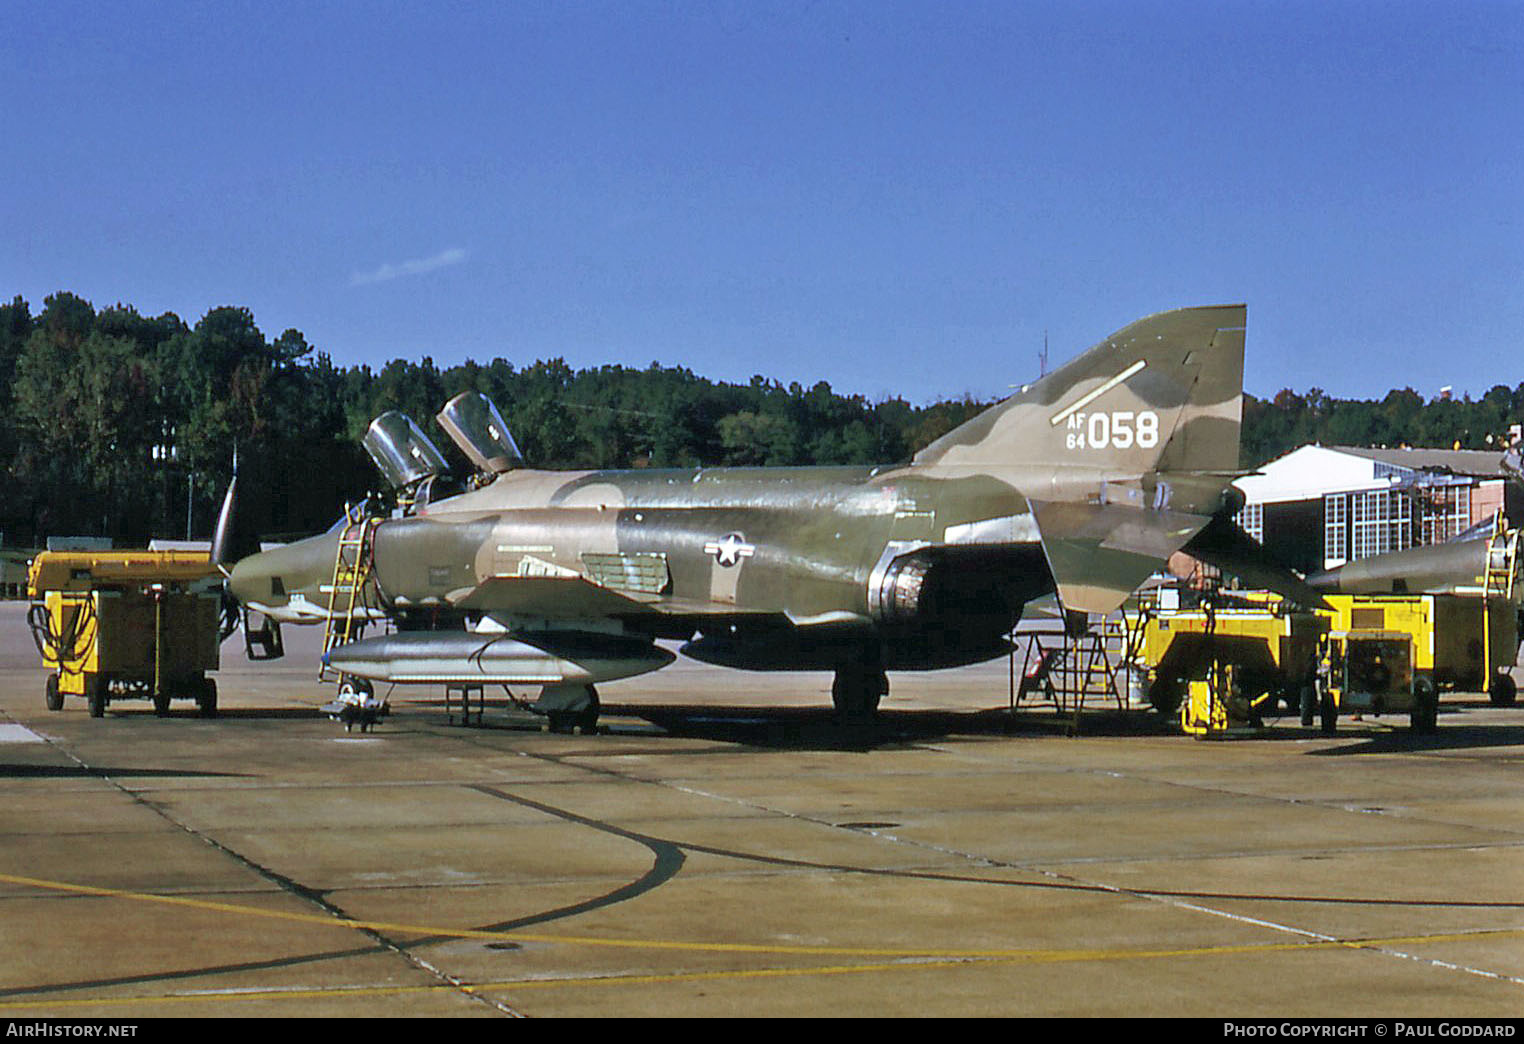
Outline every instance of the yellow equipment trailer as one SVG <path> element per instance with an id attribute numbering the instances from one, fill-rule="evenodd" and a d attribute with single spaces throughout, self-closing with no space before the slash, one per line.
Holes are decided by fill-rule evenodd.
<path id="1" fill-rule="evenodd" d="M 1325 732 L 1333 732 L 1338 714 L 1409 714 L 1415 730 L 1435 729 L 1440 690 L 1488 691 L 1494 704 L 1512 704 L 1516 693 L 1508 671 L 1518 647 L 1518 614 L 1512 600 L 1471 595 L 1328 595 L 1328 609 L 1300 611 L 1266 595 L 1216 595 L 1183 609 L 1160 597 L 1140 600 L 1136 626 L 1142 632 L 1137 647 L 1148 673 L 1150 702 L 1165 712 L 1180 707 L 1182 728 L 1197 735 L 1222 732 L 1238 724 L 1259 725 L 1262 713 L 1283 698 L 1308 727 L 1318 721 Z"/>
<path id="2" fill-rule="evenodd" d="M 28 593 L 33 603 L 28 620 L 45 666 L 56 670 L 47 680 L 46 701 L 50 710 L 62 710 L 65 695 L 84 696 L 92 716 L 100 717 L 113 699 L 150 698 L 158 714 L 167 714 L 172 698 L 194 699 L 204 717 L 217 714 L 217 685 L 204 673 L 219 666 L 221 578 L 204 553 L 131 551 L 127 552 L 43 552 L 34 559 L 28 573 Z"/>
<path id="3" fill-rule="evenodd" d="M 1331 630 L 1324 643 L 1318 681 L 1319 699 L 1317 710 L 1323 732 L 1332 733 L 1338 713 L 1408 713 L 1414 731 L 1432 732 L 1437 722 L 1438 693 L 1431 683 L 1426 683 L 1414 668 L 1416 643 L 1412 631 L 1400 629 L 1386 630 L 1377 629 Z M 1313 709 L 1304 703 L 1303 723 L 1312 724 Z"/>
<path id="4" fill-rule="evenodd" d="M 1422 690 L 1488 692 L 1493 703 L 1505 705 L 1515 702 L 1515 685 L 1506 670 L 1512 666 L 1518 650 L 1518 613 L 1511 599 L 1473 595 L 1328 595 L 1334 632 L 1398 631 L 1411 635 L 1413 643 L 1411 663 L 1415 686 Z"/>
<path id="5" fill-rule="evenodd" d="M 1271 597 L 1209 600 L 1190 608 L 1154 599 L 1140 603 L 1138 626 L 1143 630 L 1139 647 L 1148 672 L 1150 703 L 1165 713 L 1179 707 L 1182 729 L 1197 736 L 1221 732 L 1237 724 L 1259 725 L 1262 715 L 1283 700 L 1290 709 L 1300 707 L 1315 684 L 1320 641 L 1328 630 L 1327 620 L 1316 613 L 1299 611 Z"/>

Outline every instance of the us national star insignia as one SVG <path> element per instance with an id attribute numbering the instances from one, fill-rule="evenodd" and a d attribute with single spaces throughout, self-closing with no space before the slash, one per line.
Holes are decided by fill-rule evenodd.
<path id="1" fill-rule="evenodd" d="M 741 559 L 753 556 L 755 552 L 755 545 L 745 541 L 743 534 L 732 532 L 719 540 L 707 542 L 704 546 L 705 553 L 714 555 L 718 564 L 723 567 L 732 567 L 738 565 Z"/>

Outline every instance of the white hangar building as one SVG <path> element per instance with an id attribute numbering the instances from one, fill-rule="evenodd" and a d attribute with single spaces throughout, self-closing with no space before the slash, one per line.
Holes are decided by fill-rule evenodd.
<path id="1" fill-rule="evenodd" d="M 1516 520 L 1524 499 L 1506 479 L 1500 467 L 1502 451 L 1361 448 L 1308 445 L 1269 462 L 1255 474 L 1236 480 L 1247 501 L 1237 520 L 1246 531 L 1265 545 L 1282 564 L 1306 573 L 1395 550 L 1443 542 L 1501 512 Z"/>

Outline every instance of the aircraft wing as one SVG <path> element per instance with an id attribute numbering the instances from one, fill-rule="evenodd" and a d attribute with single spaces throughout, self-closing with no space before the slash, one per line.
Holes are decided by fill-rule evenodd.
<path id="1" fill-rule="evenodd" d="M 1327 608 L 1328 604 L 1321 592 L 1273 559 L 1264 547 L 1228 518 L 1216 518 L 1184 548 L 1187 553 L 1236 577 L 1247 586 L 1272 591 L 1304 606 Z"/>
<path id="2" fill-rule="evenodd" d="M 1031 504 L 1044 551 L 1064 609 L 1104 614 L 1113 611 L 1175 552 L 1192 540 L 1211 521 L 1209 516 L 1115 505 L 1053 502 Z"/>
<path id="3" fill-rule="evenodd" d="M 445 598 L 453 607 L 468 610 L 504 612 L 553 617 L 570 616 L 582 617 L 647 615 L 656 611 L 650 604 L 593 583 L 582 576 L 499 576 L 487 578 L 475 586 L 450 592 Z"/>

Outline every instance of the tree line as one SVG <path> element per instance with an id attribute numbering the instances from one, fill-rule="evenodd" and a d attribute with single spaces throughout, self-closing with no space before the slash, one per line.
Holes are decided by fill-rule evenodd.
<path id="1" fill-rule="evenodd" d="M 37 313 L 19 296 L 0 306 L 0 465 L 6 470 L 7 492 L 0 504 L 0 528 L 8 544 L 37 544 L 50 535 L 103 535 L 125 547 L 161 536 L 208 535 L 238 452 L 241 495 L 252 527 L 268 537 L 326 529 L 344 507 L 381 483 L 359 442 L 372 418 L 392 408 L 412 416 L 463 474 L 470 466 L 433 421 L 439 408 L 461 390 L 478 389 L 498 404 L 528 462 L 537 467 L 668 467 L 891 462 L 901 460 L 984 407 L 968 399 L 921 406 L 836 393 L 824 381 L 809 388 L 755 377 L 747 384 L 714 382 L 678 366 L 572 368 L 561 358 L 518 366 L 502 358 L 441 369 L 429 358 L 341 368 L 293 328 L 268 339 L 246 307 L 217 307 L 192 325 L 171 313 L 147 318 L 127 304 L 98 309 L 73 293 L 51 294 Z"/>
<path id="2" fill-rule="evenodd" d="M 39 544 L 49 535 L 109 535 L 121 546 L 140 545 L 152 536 L 207 536 L 230 475 L 235 445 L 250 523 L 268 537 L 325 529 L 344 507 L 380 483 L 359 441 L 372 418 L 393 408 L 412 416 L 463 473 L 469 466 L 432 419 L 445 400 L 465 389 L 482 391 L 501 408 L 528 462 L 537 467 L 652 467 L 898 462 L 989 405 L 966 398 L 922 405 L 836 393 L 825 381 L 808 388 L 756 376 L 747 384 L 716 382 L 677 366 L 571 368 L 564 360 L 467 362 L 442 370 L 429 358 L 341 368 L 293 328 L 270 340 L 246 307 L 214 307 L 193 325 L 170 313 L 148 318 L 123 303 L 99 309 L 73 293 L 59 291 L 36 312 L 19 296 L 0 306 L 0 460 L 8 482 L 0 506 L 0 529 L 7 544 Z M 1306 442 L 1359 445 L 1406 444 L 1484 448 L 1524 411 L 1524 387 L 1495 387 L 1479 401 L 1426 400 L 1408 388 L 1371 403 L 1283 391 L 1267 401 L 1245 396 L 1243 462 L 1252 467 Z"/>

